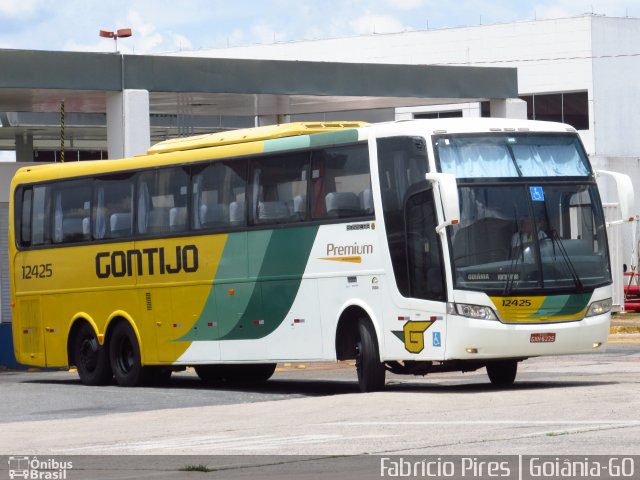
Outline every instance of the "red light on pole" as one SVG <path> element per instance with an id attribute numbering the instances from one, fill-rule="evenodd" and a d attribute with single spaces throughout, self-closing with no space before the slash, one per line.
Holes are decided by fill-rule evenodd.
<path id="1" fill-rule="evenodd" d="M 113 38 L 115 42 L 115 50 L 117 53 L 117 42 L 118 38 L 126 38 L 132 36 L 132 32 L 131 28 L 125 28 L 121 29 L 116 30 L 118 31 L 99 30 L 99 36 L 103 38 Z"/>

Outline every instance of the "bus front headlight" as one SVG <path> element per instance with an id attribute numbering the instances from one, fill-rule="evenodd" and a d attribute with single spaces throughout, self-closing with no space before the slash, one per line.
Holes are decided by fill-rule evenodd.
<path id="1" fill-rule="evenodd" d="M 609 298 L 604 300 L 594 302 L 590 305 L 588 310 L 585 317 L 588 317 L 605 314 L 611 310 L 612 306 L 612 300 L 613 299 Z"/>
<path id="2" fill-rule="evenodd" d="M 497 317 L 494 312 L 490 307 L 470 304 L 452 303 L 454 304 L 449 304 L 449 313 L 457 314 L 461 316 L 474 319 L 491 320 L 497 320 Z"/>

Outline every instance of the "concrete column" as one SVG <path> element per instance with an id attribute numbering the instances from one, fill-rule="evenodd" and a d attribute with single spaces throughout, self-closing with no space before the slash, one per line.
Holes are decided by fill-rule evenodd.
<path id="1" fill-rule="evenodd" d="M 497 99 L 499 100 L 492 99 L 490 102 L 490 113 L 491 117 L 500 118 L 523 119 L 527 120 L 527 105 L 525 101 L 517 98 L 510 98 L 508 99 Z"/>
<path id="2" fill-rule="evenodd" d="M 106 97 L 107 109 L 107 139 L 109 159 L 128 157 L 145 153 L 150 145 L 149 91 L 129 89 L 122 92 L 109 92 Z"/>
<path id="3" fill-rule="evenodd" d="M 17 134 L 15 137 L 16 159 L 17 162 L 34 162 L 33 134 Z"/>

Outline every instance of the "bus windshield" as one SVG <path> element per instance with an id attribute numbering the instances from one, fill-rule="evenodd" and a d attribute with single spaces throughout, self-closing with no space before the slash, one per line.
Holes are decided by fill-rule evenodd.
<path id="1" fill-rule="evenodd" d="M 563 177 L 574 176 L 583 177 L 591 175 L 590 167 L 579 140 L 575 134 L 498 133 L 490 134 L 443 135 L 436 137 L 435 141 L 440 171 L 454 174 L 459 178 L 475 178 L 534 177 Z"/>
<path id="2" fill-rule="evenodd" d="M 484 291 L 496 295 L 504 295 L 558 291 L 588 291 L 611 282 L 604 218 L 595 184 L 580 183 L 572 184 L 505 184 L 494 185 L 460 184 L 461 222 L 450 228 L 451 242 L 453 252 L 454 284 L 456 288 Z"/>

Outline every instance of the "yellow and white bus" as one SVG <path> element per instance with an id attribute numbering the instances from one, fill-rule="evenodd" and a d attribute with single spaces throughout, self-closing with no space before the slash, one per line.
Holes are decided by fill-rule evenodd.
<path id="1" fill-rule="evenodd" d="M 10 253 L 15 354 L 20 363 L 50 367 L 76 366 L 82 383 L 96 385 L 114 381 L 125 387 L 169 377 L 170 371 L 192 366 L 204 381 L 263 381 L 271 377 L 277 362 L 355 360 L 361 391 L 383 389 L 386 371 L 419 375 L 442 371 L 469 371 L 485 367 L 492 383 L 507 386 L 514 381 L 519 361 L 536 356 L 601 351 L 608 337 L 612 292 L 605 220 L 595 176 L 575 130 L 567 125 L 502 119 L 441 119 L 369 125 L 361 123 L 294 123 L 165 141 L 152 147 L 145 156 L 118 160 L 34 166 L 21 169 L 13 179 L 10 214 Z M 628 218 L 633 194 L 628 176 L 609 174 L 616 180 L 623 218 Z"/>

